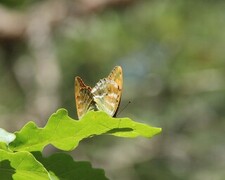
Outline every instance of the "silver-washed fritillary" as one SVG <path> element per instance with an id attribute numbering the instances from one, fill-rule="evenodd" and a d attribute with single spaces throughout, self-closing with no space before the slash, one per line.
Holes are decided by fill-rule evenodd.
<path id="1" fill-rule="evenodd" d="M 84 84 L 84 83 L 80 77 L 75 77 L 75 96 L 76 106 L 78 117 L 79 119 L 83 117 L 84 114 L 91 110 L 98 110 L 103 111 L 110 115 L 111 116 L 115 116 L 118 110 L 118 109 L 120 102 L 122 93 L 123 77 L 122 69 L 120 66 L 116 66 L 108 76 L 108 77 L 99 80 L 99 82 L 94 86 L 96 87 L 92 88 Z"/>

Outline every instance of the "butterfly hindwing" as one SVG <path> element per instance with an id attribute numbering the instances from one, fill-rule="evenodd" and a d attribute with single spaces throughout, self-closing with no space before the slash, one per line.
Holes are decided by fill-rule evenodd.
<path id="1" fill-rule="evenodd" d="M 112 116 L 115 116 L 119 106 L 121 98 L 122 90 L 123 79 L 122 74 L 122 69 L 120 66 L 116 66 L 112 71 L 107 78 L 101 79 L 91 91 L 93 95 L 94 101 L 96 102 L 96 106 L 99 110 L 104 111 L 108 114 Z"/>

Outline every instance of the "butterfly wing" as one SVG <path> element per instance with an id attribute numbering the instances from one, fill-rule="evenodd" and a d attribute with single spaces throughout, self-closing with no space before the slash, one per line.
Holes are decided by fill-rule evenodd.
<path id="1" fill-rule="evenodd" d="M 115 116 L 116 114 L 120 103 L 122 92 L 123 78 L 122 69 L 120 66 L 116 66 L 112 71 L 107 78 L 101 79 L 91 91 L 92 95 L 93 93 L 93 98 L 96 104 L 96 107 L 97 109 L 105 112 L 111 116 Z"/>
<path id="2" fill-rule="evenodd" d="M 75 96 L 76 106 L 78 117 L 80 120 L 83 116 L 83 115 L 87 113 L 87 111 L 94 109 L 96 109 L 96 108 L 92 93 L 91 92 L 91 87 L 85 85 L 81 78 L 77 76 L 76 78 L 75 76 Z"/>

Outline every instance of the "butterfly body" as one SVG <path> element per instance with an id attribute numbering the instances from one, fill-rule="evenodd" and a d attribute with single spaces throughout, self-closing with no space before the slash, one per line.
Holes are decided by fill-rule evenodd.
<path id="1" fill-rule="evenodd" d="M 116 66 L 109 75 L 108 77 L 99 80 L 99 82 L 92 88 L 84 84 L 84 83 L 81 78 L 77 76 L 75 79 L 75 98 L 78 117 L 79 119 L 83 117 L 84 114 L 91 110 L 96 110 L 103 111 L 110 115 L 111 116 L 115 116 L 117 112 L 120 103 L 122 91 L 123 80 L 122 69 L 120 66 Z"/>

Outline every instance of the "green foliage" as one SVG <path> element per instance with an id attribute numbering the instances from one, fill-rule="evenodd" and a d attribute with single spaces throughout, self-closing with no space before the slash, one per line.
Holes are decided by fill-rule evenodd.
<path id="1" fill-rule="evenodd" d="M 13 0 L 1 0 L 1 1 L 0 3 L 8 7 L 12 8 L 16 8 L 21 9 L 22 7 L 22 9 L 27 7 L 33 3 L 38 2 L 35 0 L 19 0 L 21 1 Z"/>
<path id="2" fill-rule="evenodd" d="M 93 179 L 94 176 L 96 180 L 97 179 L 100 180 L 107 179 L 104 174 L 104 171 L 99 169 L 93 169 L 90 164 L 89 162 L 75 162 L 70 155 L 62 153 L 57 153 L 47 158 L 43 158 L 40 153 L 34 153 L 35 157 L 39 160 L 38 161 L 42 163 L 48 171 L 52 173 L 54 172 L 56 176 L 60 179 L 86 179 Z"/>
<path id="3" fill-rule="evenodd" d="M 15 133 L 15 135 L 0 129 L 0 141 L 1 139 L 0 148 L 0 179 L 11 179 L 12 174 L 14 179 L 83 179 L 107 179 L 104 174 L 103 170 L 92 168 L 89 162 L 75 162 L 70 155 L 62 153 L 53 154 L 53 155 L 47 158 L 43 158 L 41 152 L 45 146 L 51 144 L 59 149 L 68 151 L 76 148 L 81 140 L 98 135 L 112 135 L 120 137 L 126 137 L 133 138 L 139 136 L 141 136 L 149 138 L 161 132 L 161 128 L 157 128 L 135 122 L 128 118 L 113 118 L 102 112 L 96 112 L 92 111 L 87 113 L 81 120 L 75 120 L 69 117 L 67 111 L 64 109 L 60 109 L 50 117 L 45 127 L 40 129 L 34 122 L 27 123 L 20 131 Z"/>
<path id="4" fill-rule="evenodd" d="M 1 165 L 2 167 L 2 161 L 4 165 L 8 161 L 10 162 L 10 166 L 9 166 L 2 168 L 1 168 L 0 179 L 4 179 L 2 177 L 6 176 L 8 173 L 13 174 L 13 178 L 16 179 L 30 179 L 39 180 L 49 179 L 49 175 L 48 172 L 41 163 L 37 161 L 33 155 L 29 152 L 28 151 L 22 152 L 24 151 L 18 152 L 9 152 L 2 150 L 0 150 L 0 157 Z M 7 165 L 9 165 L 8 162 Z"/>

